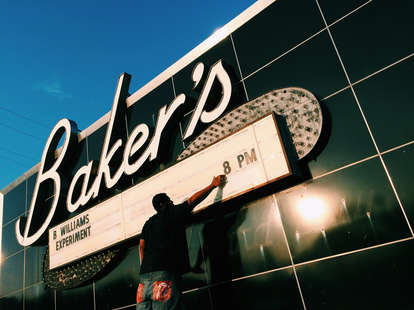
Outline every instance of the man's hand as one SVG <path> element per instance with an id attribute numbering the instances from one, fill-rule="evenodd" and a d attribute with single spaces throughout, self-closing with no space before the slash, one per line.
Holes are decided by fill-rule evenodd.
<path id="1" fill-rule="evenodd" d="M 199 203 L 209 195 L 213 189 L 219 186 L 223 186 L 225 182 L 226 178 L 225 175 L 218 175 L 220 176 L 215 176 L 210 184 L 206 187 L 192 195 L 188 200 L 188 203 L 191 209 L 192 209 Z"/>
<path id="2" fill-rule="evenodd" d="M 215 187 L 217 187 L 224 184 L 225 180 L 226 180 L 226 176 L 224 175 L 220 175 L 213 177 L 213 179 L 211 185 Z"/>

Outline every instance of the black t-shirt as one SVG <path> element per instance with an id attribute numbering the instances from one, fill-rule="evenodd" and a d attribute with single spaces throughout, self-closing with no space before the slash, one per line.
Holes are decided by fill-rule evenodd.
<path id="1" fill-rule="evenodd" d="M 185 221 L 192 212 L 186 200 L 184 203 L 166 208 L 156 214 L 146 221 L 142 230 L 141 237 L 145 241 L 143 261 L 140 270 L 141 274 L 150 272 L 163 270 L 175 272 L 184 273 L 189 270 L 189 260 L 185 230 Z"/>

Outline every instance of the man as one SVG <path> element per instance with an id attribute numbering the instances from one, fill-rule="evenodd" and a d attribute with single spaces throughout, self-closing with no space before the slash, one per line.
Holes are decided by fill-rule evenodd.
<path id="1" fill-rule="evenodd" d="M 211 184 L 194 194 L 186 201 L 178 205 L 174 205 L 170 198 L 165 193 L 161 193 L 154 196 L 152 202 L 157 213 L 146 221 L 142 230 L 139 246 L 139 253 L 141 262 L 140 277 L 140 282 L 137 292 L 137 310 L 159 310 L 163 309 L 167 310 L 177 309 L 181 309 L 181 274 L 189 271 L 189 261 L 185 230 L 185 222 L 195 207 L 210 194 L 213 189 L 225 183 L 225 175 L 220 175 L 213 178 Z"/>

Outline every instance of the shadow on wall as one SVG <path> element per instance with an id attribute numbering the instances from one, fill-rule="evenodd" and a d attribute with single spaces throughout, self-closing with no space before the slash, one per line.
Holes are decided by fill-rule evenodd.
<path id="1" fill-rule="evenodd" d="M 15 297 L 5 297 L 1 299 L 1 304 L 0 302 L 1 309 L 19 309 L 17 308 L 21 307 L 21 300 Z"/>
<path id="2" fill-rule="evenodd" d="M 235 202 L 221 206 L 216 215 L 214 220 L 209 220 L 200 225 L 198 232 L 200 242 L 195 257 L 192 261 L 193 272 L 206 272 L 209 284 L 215 284 L 229 281 L 233 279 L 277 268 L 289 264 L 289 258 L 283 234 L 282 226 L 276 204 L 271 196 L 242 204 Z M 239 204 L 239 209 L 231 210 Z"/>
<path id="3" fill-rule="evenodd" d="M 205 224 L 200 234 L 200 239 L 204 241 L 201 246 L 194 269 L 196 271 L 201 270 L 201 265 L 204 260 L 207 264 L 209 283 L 215 283 L 231 280 L 234 275 L 234 270 L 240 270 L 242 267 L 242 263 L 240 255 L 240 247 L 237 232 L 245 219 L 247 210 L 243 209 L 237 213 L 233 213 L 228 215 L 222 215 L 216 219 Z"/>

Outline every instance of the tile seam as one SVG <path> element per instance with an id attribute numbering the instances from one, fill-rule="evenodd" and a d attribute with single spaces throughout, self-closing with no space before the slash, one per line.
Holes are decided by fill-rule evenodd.
<path id="1" fill-rule="evenodd" d="M 368 1 L 356 8 L 340 18 L 334 21 L 333 23 L 329 24 L 328 28 L 329 27 L 330 27 L 334 25 L 351 15 L 362 8 L 363 7 L 364 7 L 368 4 L 372 2 L 372 0 L 370 0 Z"/>
<path id="2" fill-rule="evenodd" d="M 406 242 L 412 240 L 414 240 L 414 237 L 406 237 L 408 238 L 404 238 L 388 242 L 359 249 L 345 252 L 337 254 L 319 258 L 300 263 L 295 264 L 295 266 L 299 266 L 307 265 L 315 263 L 322 261 L 328 260 L 340 257 L 371 250 L 374 249 L 384 247 L 395 244 Z"/>
<path id="3" fill-rule="evenodd" d="M 223 285 L 228 284 L 233 282 L 237 282 L 241 280 L 252 278 L 270 273 L 279 271 L 292 268 L 294 266 L 292 265 L 288 265 L 286 266 L 285 266 L 269 270 L 249 275 L 232 279 L 215 283 L 210 284 L 195 288 L 189 290 L 183 291 L 183 294 L 189 293 L 200 290 L 203 290 Z"/>
<path id="4" fill-rule="evenodd" d="M 317 176 L 312 178 L 311 180 L 313 181 L 338 172 L 348 168 L 359 164 L 370 160 L 376 158 L 380 156 L 377 154 L 376 154 L 364 158 L 358 161 L 353 162 L 340 167 L 329 171 Z"/>
<path id="5" fill-rule="evenodd" d="M 181 119 L 178 123 L 180 132 L 180 136 L 183 149 L 184 151 L 186 148 L 185 143 L 183 138 L 182 121 Z M 177 97 L 176 92 L 175 85 L 174 76 L 171 76 L 171 80 L 174 96 L 175 99 Z"/>
<path id="6" fill-rule="evenodd" d="M 136 304 L 131 304 L 129 305 L 123 306 L 121 307 L 111 309 L 113 310 L 119 310 L 126 309 L 127 308 L 136 306 Z"/>
<path id="7" fill-rule="evenodd" d="M 320 100 L 323 101 L 328 100 L 328 99 L 341 93 L 346 90 L 363 82 L 397 65 L 409 59 L 414 56 L 414 53 L 412 53 L 400 59 L 376 71 L 356 81 L 349 84 L 341 89 L 338 90 Z"/>
<path id="8" fill-rule="evenodd" d="M 327 30 L 334 48 L 336 52 L 338 58 L 340 62 L 345 75 L 352 92 L 361 114 L 364 120 L 365 124 L 370 136 L 381 162 L 395 196 L 405 219 L 407 225 L 410 231 L 412 236 L 414 236 L 414 232 L 411 226 L 407 215 L 405 211 L 399 196 L 392 179 L 388 169 L 383 159 L 380 151 L 373 134 L 370 126 L 355 91 L 353 87 L 346 69 L 341 56 L 329 28 Z M 319 4 L 318 0 L 315 0 L 319 9 L 320 13 L 326 26 L 326 20 L 322 10 Z"/>
<path id="9" fill-rule="evenodd" d="M 412 53 L 400 59 L 378 70 L 356 81 L 351 84 L 353 86 L 357 85 L 366 80 L 377 75 L 382 72 L 387 70 L 409 59 L 414 56 L 414 53 Z"/>
<path id="10" fill-rule="evenodd" d="M 319 262 L 337 258 L 340 257 L 371 250 L 388 246 L 395 244 L 403 243 L 414 239 L 414 237 L 409 237 L 396 240 L 375 245 L 367 247 L 332 255 L 327 256 L 307 261 L 299 263 L 294 263 L 293 265 L 289 265 L 282 267 L 269 270 L 242 277 L 216 283 L 209 285 L 196 288 L 183 292 L 183 294 L 196 291 L 227 284 L 234 282 L 259 276 L 292 268 Z"/>
<path id="11" fill-rule="evenodd" d="M 23 249 L 16 251 L 18 252 L 15 252 L 12 254 L 6 257 L 4 257 L 3 262 L 23 252 L 24 252 L 24 248 L 21 248 Z"/>
<path id="12" fill-rule="evenodd" d="M 273 194 L 272 197 L 275 207 L 277 210 L 280 221 L 282 227 L 283 235 L 285 241 L 289 256 L 294 275 L 299 293 L 301 300 L 303 308 L 305 310 L 307 309 L 304 297 L 298 276 L 297 275 L 296 269 L 289 243 L 283 222 L 281 218 L 279 206 L 275 194 Z"/>
<path id="13" fill-rule="evenodd" d="M 6 222 L 1 226 L 4 227 L 11 224 L 12 222 L 17 221 L 18 218 L 22 216 L 26 216 L 25 215 L 27 211 L 25 211 L 25 212 L 13 218 L 7 222 Z"/>
<path id="14" fill-rule="evenodd" d="M 389 149 L 382 152 L 381 151 L 381 155 L 384 155 L 389 153 L 400 149 L 408 146 L 414 144 L 414 140 L 403 144 Z"/>
<path id="15" fill-rule="evenodd" d="M 307 42 L 315 37 L 327 29 L 326 27 L 325 27 L 309 37 L 283 53 L 275 58 L 268 62 L 264 65 L 254 71 L 243 78 L 243 82 L 244 81 L 251 77 L 260 71 L 264 69 L 273 63 L 280 59 Z"/>
<path id="16" fill-rule="evenodd" d="M 294 50 L 315 37 L 332 26 L 358 11 L 362 8 L 368 4 L 372 2 L 372 0 L 370 0 L 365 3 L 348 13 L 335 21 L 328 25 L 325 21 L 325 27 L 320 30 L 303 41 L 302 41 L 293 47 L 270 61 L 261 67 L 249 74 L 244 78 L 244 80 L 249 78 L 250 77 L 263 69 L 279 59 L 283 57 Z"/>
<path id="17" fill-rule="evenodd" d="M 244 79 L 243 80 L 243 75 L 240 64 L 237 52 L 233 38 L 233 36 L 234 35 L 230 34 L 230 37 L 233 49 L 235 55 L 236 61 L 240 75 L 242 84 L 243 86 L 247 102 L 248 101 L 250 100 L 248 95 L 247 90 Z"/>

